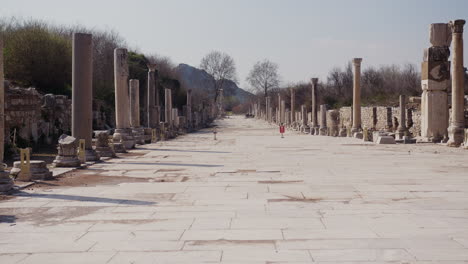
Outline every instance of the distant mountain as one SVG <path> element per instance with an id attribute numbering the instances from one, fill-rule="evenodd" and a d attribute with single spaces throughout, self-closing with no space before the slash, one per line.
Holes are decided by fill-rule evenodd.
<path id="1" fill-rule="evenodd" d="M 214 91 L 214 78 L 208 73 L 204 70 L 196 68 L 192 66 L 185 64 L 180 64 L 175 68 L 177 78 L 180 83 L 182 88 L 195 90 L 204 91 L 211 93 Z M 223 91 L 224 97 L 234 96 L 238 99 L 239 103 L 245 103 L 252 94 L 238 87 L 237 84 L 230 80 L 226 80 L 224 84 Z"/>

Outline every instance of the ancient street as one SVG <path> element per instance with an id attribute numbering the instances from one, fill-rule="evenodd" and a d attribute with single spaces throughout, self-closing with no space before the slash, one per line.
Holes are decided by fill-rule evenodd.
<path id="1" fill-rule="evenodd" d="M 104 161 L 77 172 L 90 179 L 88 186 L 57 186 L 37 185 L 20 191 L 14 198 L 0 202 L 0 263 L 299 263 L 403 263 L 461 263 L 468 260 L 468 202 L 468 151 L 434 144 L 400 145 L 379 145 L 349 137 L 314 136 L 288 131 L 281 140 L 277 126 L 259 120 L 235 116 L 217 121 L 217 140 L 213 140 L 212 128 L 208 128 L 170 140 L 140 146 L 125 156 Z"/>

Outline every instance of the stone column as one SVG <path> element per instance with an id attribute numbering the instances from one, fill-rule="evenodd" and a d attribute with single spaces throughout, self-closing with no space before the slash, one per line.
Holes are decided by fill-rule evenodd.
<path id="1" fill-rule="evenodd" d="M 307 110 L 305 105 L 302 105 L 301 108 L 301 114 L 302 124 L 302 128 L 304 131 L 307 127 Z"/>
<path id="2" fill-rule="evenodd" d="M 311 79 L 312 87 L 312 101 L 311 120 L 311 125 L 310 134 L 313 135 L 318 135 L 318 127 L 319 129 L 317 113 L 318 104 L 317 100 L 318 100 L 317 94 L 318 86 L 317 87 L 318 82 L 318 78 L 313 78 Z"/>
<path id="3" fill-rule="evenodd" d="M 321 116 L 320 120 L 320 124 L 319 135 L 327 135 L 327 121 L 326 119 L 327 109 L 326 105 L 320 105 L 320 116 Z"/>
<path id="4" fill-rule="evenodd" d="M 0 36 L 0 192 L 4 192 L 9 190 L 13 188 L 13 181 L 10 177 L 8 172 L 3 169 L 7 166 L 3 164 L 4 154 L 5 124 L 4 115 L 4 111 L 5 103 L 4 99 L 5 95 L 4 88 L 4 79 L 3 56 L 3 40 Z"/>
<path id="5" fill-rule="evenodd" d="M 155 80 L 155 76 L 156 64 L 147 64 L 148 70 L 148 74 L 147 78 L 148 82 L 147 87 L 147 126 L 150 128 L 155 128 L 158 126 L 159 122 L 159 117 L 157 111 L 156 95 Z"/>
<path id="6" fill-rule="evenodd" d="M 85 139 L 85 149 L 86 161 L 96 161 L 101 159 L 92 147 L 92 137 L 93 131 L 92 127 L 93 119 L 92 105 L 93 97 L 92 81 L 93 73 L 93 42 L 91 34 L 77 33 L 73 33 L 72 67 L 72 136 L 78 139 Z"/>
<path id="7" fill-rule="evenodd" d="M 464 115 L 464 82 L 465 74 L 463 60 L 463 28 L 466 20 L 455 20 L 450 22 L 452 33 L 453 42 L 452 70 L 452 116 L 450 126 L 448 130 L 449 137 L 448 146 L 454 147 L 458 147 L 463 143 L 464 139 L 465 118 Z"/>
<path id="8" fill-rule="evenodd" d="M 166 128 L 169 130 L 173 129 L 172 128 L 172 109 L 171 94 L 171 90 L 166 88 L 165 91 L 165 118 Z"/>
<path id="9" fill-rule="evenodd" d="M 269 101 L 269 97 L 265 97 L 265 113 L 266 113 L 265 117 L 265 121 L 269 121 L 268 118 Z"/>
<path id="10" fill-rule="evenodd" d="M 291 107 L 290 112 L 291 110 L 291 115 L 290 120 L 292 126 L 295 122 L 296 121 L 295 116 L 296 111 L 295 110 L 295 89 L 291 88 Z"/>
<path id="11" fill-rule="evenodd" d="M 396 135 L 396 139 L 400 140 L 401 139 L 407 134 L 406 119 L 406 96 L 404 95 L 400 95 L 399 102 L 400 100 L 400 115 L 399 126 L 397 129 Z"/>
<path id="12" fill-rule="evenodd" d="M 186 120 L 189 131 L 191 130 L 193 125 L 192 122 L 192 98 L 191 100 L 192 94 L 192 90 L 190 89 L 187 90 L 186 107 Z"/>
<path id="13" fill-rule="evenodd" d="M 286 113 L 285 105 L 285 101 L 283 100 L 281 100 L 280 109 L 280 124 L 286 125 L 285 124 L 285 111 Z"/>
<path id="14" fill-rule="evenodd" d="M 129 82 L 130 92 L 130 122 L 132 130 L 132 133 L 137 144 L 144 144 L 144 130 L 141 126 L 140 121 L 140 115 L 139 92 L 139 80 L 135 79 L 131 79 Z"/>
<path id="15" fill-rule="evenodd" d="M 447 91 L 450 86 L 450 64 L 448 60 L 450 53 L 451 34 L 449 25 L 444 23 L 430 24 L 430 42 L 432 46 L 424 51 L 424 60 L 421 69 L 421 84 L 423 92 L 421 99 L 421 136 L 426 140 L 433 142 L 439 142 L 448 137 L 447 132 L 449 115 L 448 110 L 448 98 Z"/>
<path id="16" fill-rule="evenodd" d="M 130 126 L 130 110 L 129 99 L 128 78 L 129 74 L 128 63 L 128 54 L 127 49 L 121 48 L 114 49 L 114 72 L 115 94 L 116 127 L 113 137 L 115 142 L 122 143 L 125 148 L 128 149 L 134 148 L 135 143 Z"/>
<path id="17" fill-rule="evenodd" d="M 352 134 L 363 131 L 362 130 L 361 123 L 361 91 L 360 83 L 361 67 L 362 58 L 354 58 L 353 61 L 354 70 L 353 87 L 353 119 Z"/>

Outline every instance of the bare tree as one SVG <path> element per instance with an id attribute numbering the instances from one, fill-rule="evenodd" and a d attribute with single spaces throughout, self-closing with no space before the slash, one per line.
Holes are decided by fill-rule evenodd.
<path id="1" fill-rule="evenodd" d="M 253 67 L 248 76 L 246 80 L 257 92 L 262 93 L 267 97 L 269 91 L 278 87 L 280 82 L 279 78 L 278 69 L 278 65 L 272 62 L 265 59 L 265 60 L 257 62 Z"/>
<path id="2" fill-rule="evenodd" d="M 212 51 L 205 56 L 201 61 L 200 68 L 204 70 L 208 73 L 213 76 L 214 80 L 214 84 L 213 84 L 215 96 L 215 102 L 217 99 L 220 91 L 223 87 L 226 80 L 237 82 L 236 69 L 235 63 L 233 58 L 227 54 L 217 51 Z"/>

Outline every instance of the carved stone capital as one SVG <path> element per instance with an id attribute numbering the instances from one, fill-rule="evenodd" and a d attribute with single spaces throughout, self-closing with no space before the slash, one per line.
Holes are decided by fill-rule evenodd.
<path id="1" fill-rule="evenodd" d="M 461 19 L 457 19 L 459 20 L 454 20 L 449 23 L 451 27 L 452 33 L 463 33 L 463 28 L 465 24 L 465 20 Z"/>
<path id="2" fill-rule="evenodd" d="M 154 72 L 156 69 L 157 64 L 156 66 L 156 64 L 148 63 L 147 65 L 148 69 L 150 72 Z"/>
<path id="3" fill-rule="evenodd" d="M 316 86 L 318 82 L 318 78 L 311 78 L 311 81 L 314 86 Z"/>
<path id="4" fill-rule="evenodd" d="M 354 58 L 352 61 L 355 67 L 356 66 L 360 66 L 362 61 L 362 58 Z"/>

